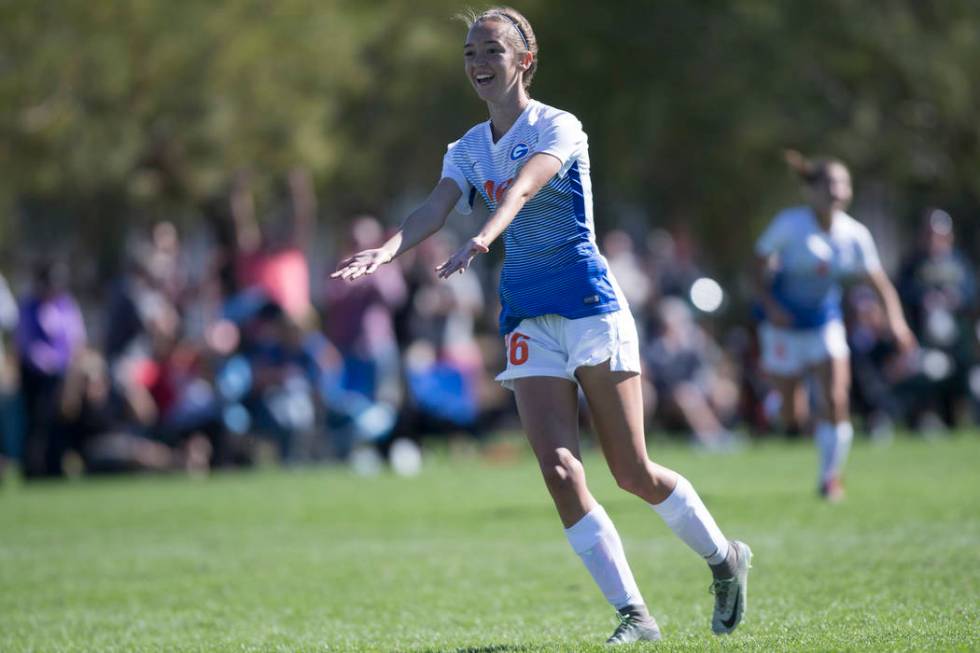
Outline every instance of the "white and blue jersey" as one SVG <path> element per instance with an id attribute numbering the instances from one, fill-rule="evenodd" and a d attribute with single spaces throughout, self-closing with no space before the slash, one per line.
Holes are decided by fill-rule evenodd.
<path id="1" fill-rule="evenodd" d="M 812 329 L 821 327 L 842 317 L 842 281 L 854 277 L 866 275 L 882 267 L 870 232 L 864 225 L 845 213 L 835 212 L 829 231 L 823 230 L 810 206 L 801 206 L 787 209 L 779 213 L 758 240 L 754 249 L 759 256 L 776 258 L 775 272 L 770 290 L 774 300 L 792 316 L 794 329 Z"/>
<path id="2" fill-rule="evenodd" d="M 621 308 L 607 264 L 597 249 L 594 228 L 587 137 L 579 121 L 571 114 L 532 100 L 516 122 L 498 142 L 494 143 L 489 121 L 475 125 L 459 140 L 449 145 L 443 164 L 442 177 L 454 180 L 463 193 L 456 209 L 468 214 L 478 194 L 491 212 L 495 211 L 504 193 L 514 182 L 522 165 L 533 155 L 544 152 L 561 161 L 561 169 L 522 209 L 504 232 L 505 258 L 499 285 L 502 308 L 499 322 L 502 335 L 511 332 L 523 319 L 555 314 L 571 319 L 612 312 Z"/>

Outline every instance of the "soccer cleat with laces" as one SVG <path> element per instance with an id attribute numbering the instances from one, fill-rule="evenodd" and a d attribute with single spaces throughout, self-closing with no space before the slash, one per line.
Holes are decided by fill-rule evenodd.
<path id="1" fill-rule="evenodd" d="M 655 620 L 648 612 L 644 606 L 627 606 L 618 611 L 620 623 L 605 643 L 611 645 L 631 643 L 641 641 L 658 641 L 662 638 L 659 628 Z"/>
<path id="2" fill-rule="evenodd" d="M 715 580 L 708 589 L 715 597 L 715 605 L 712 618 L 712 629 L 715 634 L 729 634 L 735 630 L 741 621 L 747 605 L 747 587 L 748 571 L 751 567 L 752 551 L 747 545 L 739 541 L 731 541 L 736 554 L 735 573 L 733 577 Z"/>

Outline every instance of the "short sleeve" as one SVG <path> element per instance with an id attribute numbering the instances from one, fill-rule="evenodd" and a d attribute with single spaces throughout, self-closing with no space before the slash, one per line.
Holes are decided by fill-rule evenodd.
<path id="1" fill-rule="evenodd" d="M 475 190 L 466 178 L 459 166 L 455 161 L 453 154 L 457 141 L 448 146 L 446 155 L 444 156 L 441 177 L 453 180 L 461 190 L 461 196 L 455 207 L 456 211 L 462 214 L 470 214 L 472 207 L 472 203 L 475 195 L 474 190 Z"/>
<path id="2" fill-rule="evenodd" d="M 545 153 L 553 156 L 560 161 L 561 167 L 558 173 L 558 177 L 564 177 L 579 155 L 587 146 L 587 137 L 579 120 L 569 113 L 561 113 L 553 118 L 543 129 L 539 139 L 536 153 Z"/>
<path id="3" fill-rule="evenodd" d="M 755 253 L 760 256 L 767 257 L 772 255 L 782 249 L 787 243 L 791 236 L 790 215 L 786 213 L 782 213 L 777 215 L 766 229 L 760 236 L 756 242 L 755 247 Z"/>
<path id="4" fill-rule="evenodd" d="M 861 268 L 865 274 L 870 274 L 881 269 L 882 267 L 877 249 L 871 234 L 867 227 L 862 224 L 858 223 L 855 233 L 855 239 L 861 262 Z"/>

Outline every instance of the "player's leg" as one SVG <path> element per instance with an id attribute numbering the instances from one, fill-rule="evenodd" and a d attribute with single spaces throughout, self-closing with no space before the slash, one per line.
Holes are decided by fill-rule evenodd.
<path id="1" fill-rule="evenodd" d="M 597 505 L 589 492 L 580 458 L 578 431 L 578 398 L 575 384 L 565 379 L 544 376 L 513 379 L 513 387 L 519 415 L 531 447 L 537 459 L 547 488 L 552 497 L 564 527 L 569 528 L 578 522 Z"/>
<path id="2" fill-rule="evenodd" d="M 513 379 L 512 383 L 520 417 L 531 446 L 537 458 L 544 480 L 559 513 L 569 543 L 581 559 L 610 604 L 620 612 L 623 624 L 610 639 L 610 643 L 660 639 L 659 630 L 646 608 L 626 559 L 620 536 L 602 506 L 597 503 L 588 490 L 580 457 L 578 434 L 578 397 L 576 385 L 568 379 L 540 376 Z"/>
<path id="3" fill-rule="evenodd" d="M 773 389 L 780 398 L 779 411 L 779 425 L 786 433 L 806 433 L 809 420 L 809 399 L 804 378 L 800 375 L 784 375 L 769 373 L 767 378 Z"/>
<path id="4" fill-rule="evenodd" d="M 834 321 L 809 334 L 804 347 L 806 359 L 815 378 L 818 388 L 818 417 L 815 429 L 815 439 L 820 455 L 819 489 L 822 495 L 829 500 L 836 501 L 843 498 L 841 475 L 853 438 L 853 427 L 850 421 L 849 408 L 850 379 L 851 375 L 849 353 L 844 326 L 840 321 Z"/>
<path id="5" fill-rule="evenodd" d="M 853 429 L 849 412 L 850 374 L 850 362 L 848 356 L 831 357 L 817 365 L 814 370 L 821 397 L 818 403 L 819 415 L 815 431 L 815 438 L 820 454 L 819 485 L 822 496 L 834 502 L 843 498 L 842 474 L 850 449 L 853 438 Z"/>
<path id="6" fill-rule="evenodd" d="M 621 488 L 647 501 L 677 536 L 708 562 L 715 580 L 716 603 L 712 626 L 715 633 L 731 632 L 738 624 L 745 609 L 748 569 L 751 553 L 747 546 L 739 542 L 729 543 L 690 482 L 679 474 L 650 460 L 647 454 L 643 422 L 640 376 L 634 372 L 611 370 L 610 360 L 598 365 L 578 367 L 576 374 L 589 404 L 600 443 L 616 482 Z"/>
<path id="7" fill-rule="evenodd" d="M 790 329 L 780 328 L 767 324 L 761 324 L 759 331 L 761 365 L 767 379 L 779 397 L 779 418 L 782 429 L 789 431 L 794 428 L 804 431 L 808 427 L 809 415 L 809 404 L 803 376 L 805 365 L 804 359 L 803 340 L 798 332 Z"/>
<path id="8" fill-rule="evenodd" d="M 680 537 L 711 564 L 723 563 L 729 551 L 729 544 L 688 482 L 675 472 L 650 460 L 647 453 L 643 425 L 641 387 L 639 375 L 633 372 L 611 371 L 609 361 L 596 366 L 578 368 L 577 375 L 590 407 L 600 444 L 614 478 L 621 488 L 643 499 L 657 510 Z M 692 511 L 677 504 L 678 511 L 667 510 L 678 503 L 688 504 Z M 684 501 L 677 502 L 681 495 L 685 495 Z"/>

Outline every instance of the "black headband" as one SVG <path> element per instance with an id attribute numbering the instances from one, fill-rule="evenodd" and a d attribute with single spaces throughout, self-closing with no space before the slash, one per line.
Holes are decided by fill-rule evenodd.
<path id="1" fill-rule="evenodd" d="M 530 51 L 530 47 L 529 42 L 523 30 L 520 26 L 517 20 L 516 20 L 508 14 L 501 12 L 497 12 L 494 14 L 504 18 L 510 22 L 518 32 L 525 46 L 526 50 Z"/>

